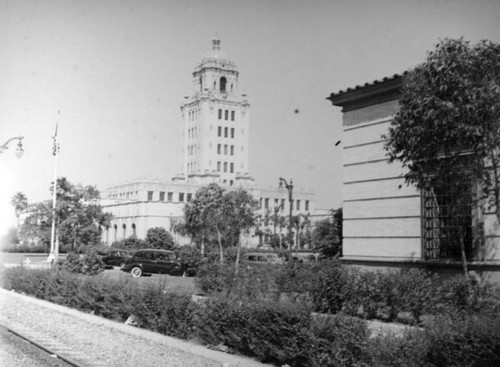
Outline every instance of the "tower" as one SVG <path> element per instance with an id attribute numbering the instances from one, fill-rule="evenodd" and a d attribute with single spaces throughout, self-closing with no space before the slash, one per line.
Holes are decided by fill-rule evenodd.
<path id="1" fill-rule="evenodd" d="M 181 106 L 182 120 L 181 174 L 174 180 L 184 180 L 202 185 L 214 182 L 224 185 L 245 184 L 254 180 L 249 176 L 249 104 L 245 95 L 238 92 L 238 78 L 239 74 L 235 63 L 220 49 L 220 40 L 215 38 L 212 42 L 212 49 L 205 54 L 199 64 L 193 71 L 193 85 L 194 91 L 191 97 L 186 96 Z"/>

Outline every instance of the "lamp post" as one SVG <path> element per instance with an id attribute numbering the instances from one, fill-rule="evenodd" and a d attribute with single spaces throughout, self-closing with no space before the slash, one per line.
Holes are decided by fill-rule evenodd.
<path id="1" fill-rule="evenodd" d="M 22 136 L 17 136 L 19 137 L 14 137 L 7 140 L 4 144 L 0 146 L 0 154 L 4 152 L 4 151 L 8 149 L 8 145 L 11 141 L 18 140 L 17 148 L 15 152 L 15 154 L 17 158 L 21 158 L 24 152 L 22 144 L 22 140 L 25 138 Z"/>
<path id="2" fill-rule="evenodd" d="M 288 234 L 288 250 L 291 251 L 291 243 L 293 235 L 292 234 L 292 222 L 293 200 L 293 182 L 291 178 L 289 184 L 285 179 L 280 177 L 279 180 L 279 187 L 281 188 L 285 187 L 287 189 L 289 196 L 289 213 Z"/>
<path id="3" fill-rule="evenodd" d="M 276 237 L 277 218 L 277 213 L 278 215 L 279 210 L 283 208 L 283 206 L 281 203 L 279 206 L 274 208 L 274 222 L 273 220 L 274 227 L 274 231 L 273 244 L 275 243 Z M 281 240 L 280 242 L 280 248 L 281 246 Z"/>
<path id="4" fill-rule="evenodd" d="M 57 265 L 59 253 L 59 247 L 58 228 L 56 228 L 56 211 L 57 189 L 57 168 L 59 148 L 58 135 L 58 121 L 56 125 L 55 133 L 53 137 L 53 145 L 54 167 L 54 182 L 53 187 L 52 210 L 52 218 L 51 235 L 50 252 L 47 261 L 55 265 Z M 58 110 L 58 114 L 60 113 Z"/>

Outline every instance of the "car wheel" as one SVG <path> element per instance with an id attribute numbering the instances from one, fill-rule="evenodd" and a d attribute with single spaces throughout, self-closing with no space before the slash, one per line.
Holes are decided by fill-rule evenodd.
<path id="1" fill-rule="evenodd" d="M 131 273 L 132 277 L 141 277 L 142 275 L 142 270 L 141 268 L 136 266 L 137 267 L 132 268 Z"/>

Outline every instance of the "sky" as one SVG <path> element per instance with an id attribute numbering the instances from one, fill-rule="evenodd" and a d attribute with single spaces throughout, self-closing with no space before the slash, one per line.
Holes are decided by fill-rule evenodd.
<path id="1" fill-rule="evenodd" d="M 25 153 L 21 159 L 15 158 L 16 141 L 0 155 L 0 235 L 16 224 L 16 218 L 9 200 L 18 192 L 24 192 L 30 203 L 50 199 L 50 186 L 54 176 L 53 136 L 57 120 L 60 145 L 57 175 L 77 184 L 96 185 L 102 192 L 110 185 L 139 178 L 168 180 L 179 172 L 181 121 L 180 104 L 184 97 L 193 93 L 192 72 L 217 35 L 221 41 L 221 48 L 238 66 L 240 91 L 245 92 L 251 105 L 250 136 L 250 173 L 261 187 L 277 187 L 279 177 L 293 179 L 294 187 L 315 191 L 317 208 L 339 208 L 342 204 L 342 144 L 334 146 L 342 137 L 342 113 L 325 98 L 335 92 L 403 72 L 424 61 L 427 53 L 440 39 L 461 37 L 474 43 L 485 38 L 500 43 L 500 0 L 324 0 L 178 0 L 0 0 L 0 145 L 12 137 L 22 135 Z"/>

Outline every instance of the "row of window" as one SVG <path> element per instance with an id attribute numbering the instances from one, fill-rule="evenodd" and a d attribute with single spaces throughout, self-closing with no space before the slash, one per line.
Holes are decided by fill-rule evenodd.
<path id="1" fill-rule="evenodd" d="M 221 154 L 228 155 L 228 147 L 229 149 L 229 153 L 231 156 L 234 155 L 234 145 L 229 145 L 231 146 L 226 145 L 222 146 L 222 144 L 218 144 L 217 147 L 217 154 Z M 222 154 L 222 147 L 224 148 Z"/>
<path id="2" fill-rule="evenodd" d="M 228 172 L 228 162 L 222 162 L 218 161 L 217 164 L 217 171 L 220 172 Z M 230 162 L 232 163 L 229 163 L 229 171 L 230 173 L 234 173 L 234 163 Z"/>
<path id="3" fill-rule="evenodd" d="M 188 129 L 188 137 L 189 139 L 194 138 L 197 136 L 197 131 L 198 131 L 197 127 L 193 127 L 193 128 Z"/>
<path id="4" fill-rule="evenodd" d="M 191 121 L 195 121 L 197 118 L 198 114 L 198 110 L 193 110 L 188 112 L 188 120 Z"/>
<path id="5" fill-rule="evenodd" d="M 172 192 L 167 192 L 167 193 L 163 191 L 158 192 L 158 196 L 157 198 L 154 191 L 148 191 L 148 201 L 162 201 L 173 202 L 174 200 L 174 193 Z M 183 201 L 190 202 L 192 199 L 192 193 L 187 193 L 187 194 L 179 192 L 178 195 L 178 201 L 181 202 L 185 202 Z M 167 194 L 167 198 L 165 201 L 165 194 Z"/>
<path id="6" fill-rule="evenodd" d="M 218 109 L 218 119 L 221 120 L 222 120 L 224 116 L 224 120 L 229 120 L 229 111 L 230 113 L 230 120 L 233 121 L 235 120 L 235 112 L 234 110 L 230 111 L 226 109 L 227 110 Z"/>
<path id="7" fill-rule="evenodd" d="M 259 208 L 263 208 L 268 209 L 270 208 L 270 198 L 260 198 L 259 204 Z M 285 199 L 279 199 L 275 198 L 274 201 L 274 208 L 279 208 L 283 210 L 285 206 Z M 295 207 L 295 210 L 301 210 L 301 204 L 302 204 L 301 200 L 297 199 L 298 200 L 292 200 L 292 204 L 291 202 L 292 207 Z M 309 200 L 304 200 L 304 209 L 305 211 L 309 211 Z"/>
<path id="8" fill-rule="evenodd" d="M 234 138 L 235 134 L 235 129 L 233 128 L 229 129 L 228 127 L 224 127 L 224 137 L 229 137 L 229 134 L 228 134 L 230 131 L 230 137 L 233 138 Z M 222 126 L 218 126 L 218 137 L 222 137 L 222 128 L 223 130 Z"/>

